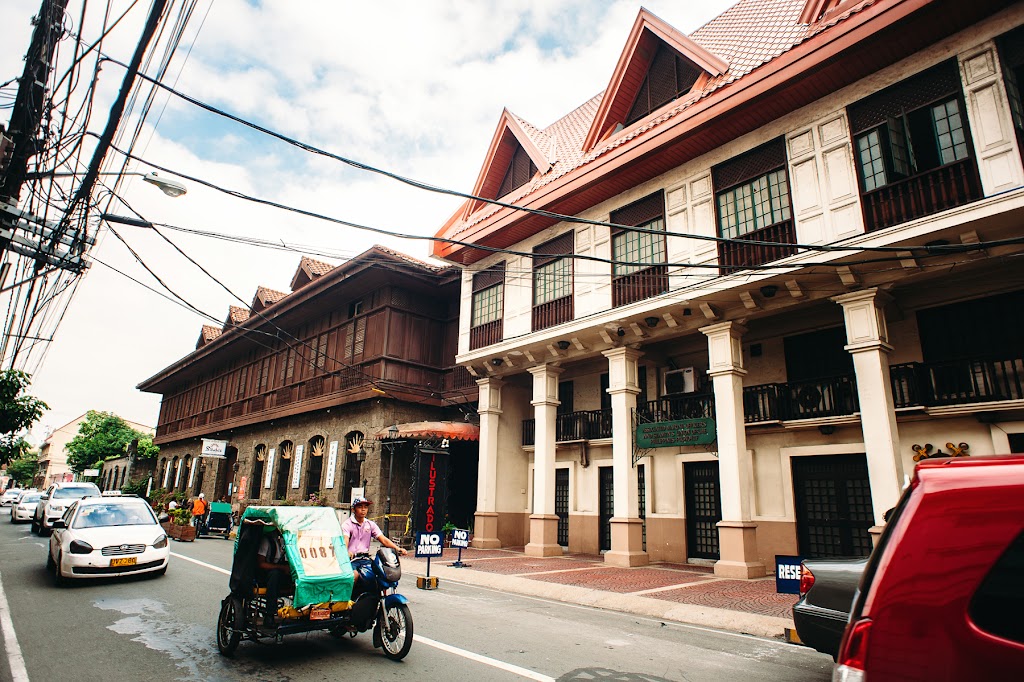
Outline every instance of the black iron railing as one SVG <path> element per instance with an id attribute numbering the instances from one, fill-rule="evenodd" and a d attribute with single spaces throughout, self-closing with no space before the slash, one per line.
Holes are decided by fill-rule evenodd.
<path id="1" fill-rule="evenodd" d="M 561 442 L 610 438 L 612 434 L 611 408 L 598 410 L 582 411 L 560 414 L 556 416 L 556 442 Z M 523 446 L 535 444 L 535 419 L 527 419 L 522 422 L 522 442 Z"/>
<path id="2" fill-rule="evenodd" d="M 667 397 L 639 404 L 637 409 L 641 420 L 651 422 L 673 421 L 686 419 L 715 418 L 715 406 L 713 396 L 709 393 L 682 395 L 681 396 Z"/>
<path id="3" fill-rule="evenodd" d="M 1024 399 L 1024 358 L 990 360 L 966 360 L 935 363 L 908 363 L 892 366 L 891 371 L 894 400 L 897 408 L 917 405 L 938 406 Z"/>

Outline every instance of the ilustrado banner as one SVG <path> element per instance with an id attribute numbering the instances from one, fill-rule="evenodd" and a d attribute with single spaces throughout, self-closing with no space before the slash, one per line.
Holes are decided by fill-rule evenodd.
<path id="1" fill-rule="evenodd" d="M 416 467 L 412 525 L 412 530 L 427 533 L 440 532 L 447 516 L 447 481 L 450 455 L 447 449 L 417 447 Z"/>

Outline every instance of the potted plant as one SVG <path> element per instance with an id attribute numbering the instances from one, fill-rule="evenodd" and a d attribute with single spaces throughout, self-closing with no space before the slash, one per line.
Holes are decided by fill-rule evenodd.
<path id="1" fill-rule="evenodd" d="M 445 523 L 442 527 L 442 532 L 444 536 L 444 547 L 451 547 L 451 532 L 458 527 L 448 519 Z"/>
<path id="2" fill-rule="evenodd" d="M 188 508 L 179 507 L 170 513 L 172 521 L 171 530 L 171 537 L 180 541 L 187 542 L 195 541 L 195 527 L 191 525 L 192 515 Z"/>

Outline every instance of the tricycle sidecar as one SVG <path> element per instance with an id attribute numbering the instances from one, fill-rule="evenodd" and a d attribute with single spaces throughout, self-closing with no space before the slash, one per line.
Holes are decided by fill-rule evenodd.
<path id="1" fill-rule="evenodd" d="M 231 656 L 242 639 L 281 641 L 285 635 L 321 630 L 340 636 L 348 633 L 352 635 L 372 629 L 374 646 L 382 647 L 386 656 L 398 661 L 408 653 L 413 639 L 413 625 L 406 598 L 396 592 L 400 571 L 398 558 L 391 549 L 381 549 L 371 563 L 372 571 L 361 578 L 357 594 L 353 597 L 353 570 L 344 542 L 341 527 L 333 509 L 324 507 L 249 507 L 244 511 L 238 527 L 230 581 L 230 594 L 223 600 L 217 626 L 217 647 L 224 656 Z M 258 579 L 258 550 L 265 533 L 281 533 L 294 587 L 293 594 L 278 599 L 271 612 L 277 615 L 271 625 L 262 618 L 267 611 L 267 589 Z"/>

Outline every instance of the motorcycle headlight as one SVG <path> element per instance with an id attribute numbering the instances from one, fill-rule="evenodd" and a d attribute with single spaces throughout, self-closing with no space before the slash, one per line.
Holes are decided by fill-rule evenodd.
<path id="1" fill-rule="evenodd" d="M 152 547 L 158 549 L 164 548 L 168 546 L 168 539 L 166 534 L 161 534 L 153 544 Z"/>
<path id="2" fill-rule="evenodd" d="M 93 547 L 89 544 L 80 540 L 73 540 L 70 545 L 70 552 L 73 554 L 88 554 L 93 552 Z"/>

